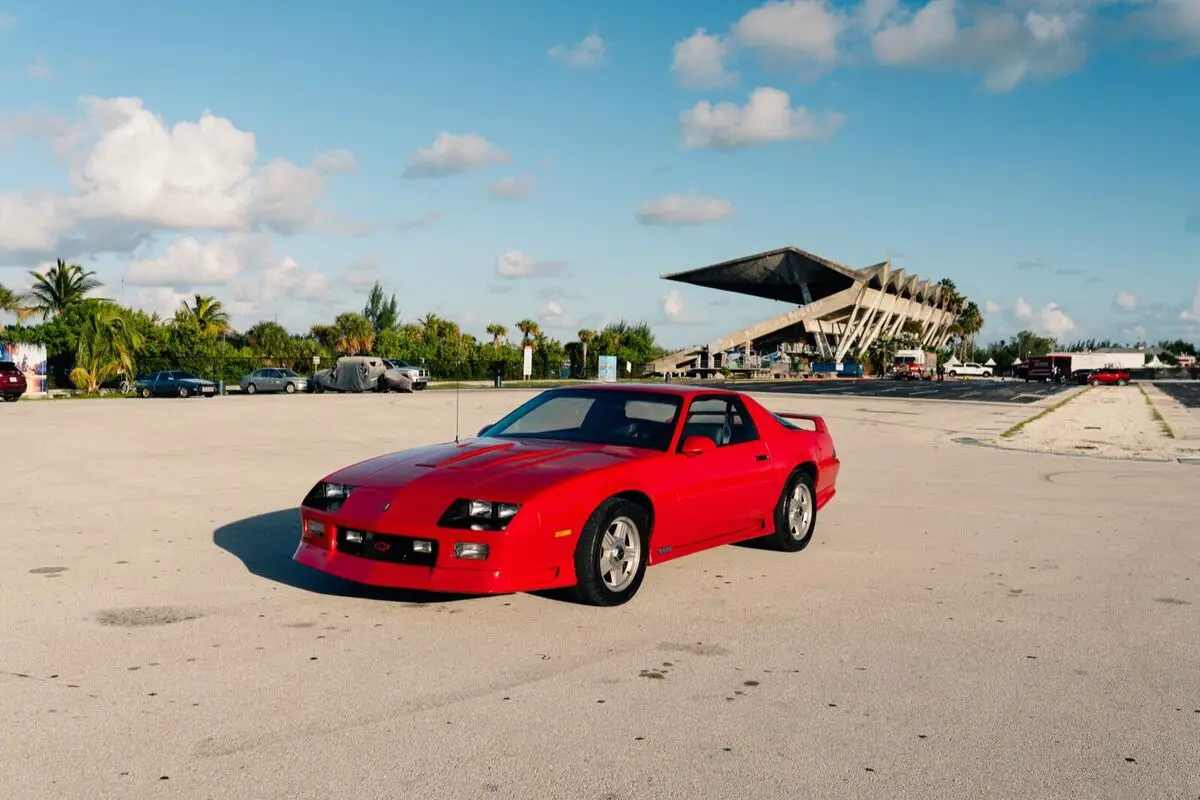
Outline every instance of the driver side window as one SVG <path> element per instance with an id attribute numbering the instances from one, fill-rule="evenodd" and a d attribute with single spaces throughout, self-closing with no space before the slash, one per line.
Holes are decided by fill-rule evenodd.
<path id="1" fill-rule="evenodd" d="M 695 400 L 691 403 L 680 440 L 681 444 L 687 437 L 695 435 L 708 437 L 719 447 L 732 445 L 758 440 L 757 432 L 749 418 L 742 403 L 735 397 L 709 397 Z"/>

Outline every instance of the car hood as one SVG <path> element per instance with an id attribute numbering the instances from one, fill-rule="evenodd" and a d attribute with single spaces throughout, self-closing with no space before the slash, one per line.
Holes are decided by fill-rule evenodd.
<path id="1" fill-rule="evenodd" d="M 496 501 L 519 502 L 556 484 L 586 473 L 617 467 L 652 456 L 657 453 L 632 448 L 550 441 L 477 438 L 462 442 L 428 446 L 377 457 L 345 468 L 329 476 L 328 480 L 363 488 L 428 492 L 461 496 L 474 492 Z"/>

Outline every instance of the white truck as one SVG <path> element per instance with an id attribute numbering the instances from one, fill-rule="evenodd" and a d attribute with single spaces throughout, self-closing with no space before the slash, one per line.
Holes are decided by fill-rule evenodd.
<path id="1" fill-rule="evenodd" d="M 971 377 L 990 377 L 993 375 L 992 368 L 975 362 L 968 362 L 964 363 L 948 363 L 944 366 L 946 375 L 950 377 L 956 377 L 960 376 Z"/>

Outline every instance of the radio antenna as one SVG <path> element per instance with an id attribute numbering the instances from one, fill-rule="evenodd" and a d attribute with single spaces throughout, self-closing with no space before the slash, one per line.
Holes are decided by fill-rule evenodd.
<path id="1" fill-rule="evenodd" d="M 458 363 L 456 365 L 455 415 L 455 444 L 459 444 L 460 413 L 459 415 L 460 407 L 461 373 L 462 369 L 461 352 L 461 343 L 460 343 Z"/>

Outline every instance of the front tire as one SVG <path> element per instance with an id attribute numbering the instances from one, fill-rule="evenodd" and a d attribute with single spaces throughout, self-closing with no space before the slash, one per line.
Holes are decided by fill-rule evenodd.
<path id="1" fill-rule="evenodd" d="M 189 390 L 185 387 L 180 387 L 178 391 L 179 398 L 187 398 L 190 394 Z"/>
<path id="2" fill-rule="evenodd" d="M 285 387 L 285 392 L 289 394 L 294 394 L 296 391 L 296 387 L 294 383 L 289 382 Z"/>
<path id="3" fill-rule="evenodd" d="M 778 549 L 787 552 L 796 552 L 805 549 L 811 541 L 815 527 L 817 513 L 815 485 L 812 478 L 806 471 L 795 471 L 785 485 L 775 509 L 775 532 L 771 539 L 772 544 Z"/>
<path id="4" fill-rule="evenodd" d="M 639 505 L 623 498 L 610 498 L 599 505 L 589 518 L 582 531 L 575 552 L 575 569 L 577 582 L 574 591 L 578 600 L 589 605 L 608 607 L 624 604 L 634 597 L 642 584 L 648 562 L 649 520 L 646 511 Z"/>
<path id="5" fill-rule="evenodd" d="M 245 390 L 248 395 L 254 395 L 257 391 L 257 386 L 253 383 L 249 383 Z"/>

